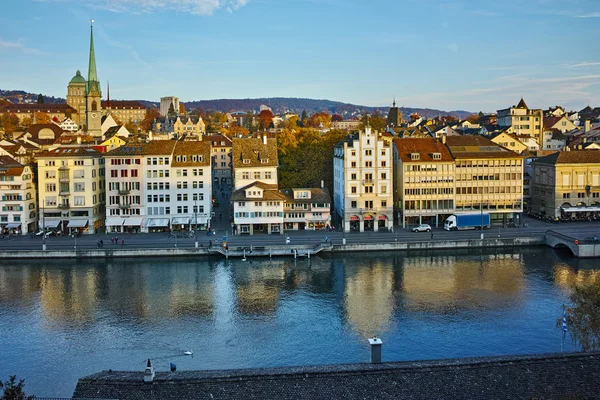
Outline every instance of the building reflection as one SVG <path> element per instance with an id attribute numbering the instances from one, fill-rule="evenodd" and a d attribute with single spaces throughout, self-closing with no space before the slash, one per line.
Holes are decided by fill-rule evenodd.
<path id="1" fill-rule="evenodd" d="M 239 312 L 245 314 L 268 314 L 272 313 L 276 310 L 281 288 L 285 285 L 286 279 L 286 263 L 280 260 L 260 263 L 255 266 L 250 263 L 237 262 L 232 264 L 234 281 L 236 286 L 236 293 L 237 307 Z"/>
<path id="2" fill-rule="evenodd" d="M 600 270 L 598 269 L 593 270 L 587 269 L 576 269 L 564 264 L 559 264 L 554 267 L 553 275 L 555 281 L 564 291 L 570 292 L 571 288 L 575 286 L 586 286 L 600 281 Z"/>

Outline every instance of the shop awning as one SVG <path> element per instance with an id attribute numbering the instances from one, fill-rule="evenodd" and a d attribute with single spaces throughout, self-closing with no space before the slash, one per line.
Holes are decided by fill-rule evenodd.
<path id="1" fill-rule="evenodd" d="M 166 219 L 160 219 L 154 218 L 156 219 L 149 219 L 147 225 L 147 227 L 168 227 L 170 222 L 168 218 Z"/>
<path id="2" fill-rule="evenodd" d="M 357 216 L 351 216 L 350 219 L 350 221 L 359 221 L 360 218 Z"/>
<path id="3" fill-rule="evenodd" d="M 189 224 L 190 218 L 186 217 L 175 217 L 177 218 L 172 218 L 172 224 L 175 225 L 181 224 L 184 225 Z"/>
<path id="4" fill-rule="evenodd" d="M 125 226 L 141 226 L 143 221 L 143 217 L 131 217 L 129 218 L 125 218 L 123 224 Z"/>
<path id="5" fill-rule="evenodd" d="M 57 229 L 61 222 L 60 220 L 46 220 L 44 221 L 40 221 L 40 226 L 43 230 L 45 228 L 52 229 Z M 45 227 L 44 225 L 45 222 Z"/>
<path id="6" fill-rule="evenodd" d="M 110 218 L 106 218 L 106 226 L 121 226 L 123 225 L 124 219 L 120 217 L 108 217 Z"/>
<path id="7" fill-rule="evenodd" d="M 12 222 L 14 223 L 9 223 L 4 227 L 7 229 L 16 229 L 21 227 L 21 223 L 19 222 Z"/>
<path id="8" fill-rule="evenodd" d="M 68 223 L 68 227 L 71 228 L 85 228 L 88 224 L 88 220 L 69 220 Z"/>
<path id="9" fill-rule="evenodd" d="M 561 209 L 565 212 L 600 212 L 600 207 L 567 207 Z"/>

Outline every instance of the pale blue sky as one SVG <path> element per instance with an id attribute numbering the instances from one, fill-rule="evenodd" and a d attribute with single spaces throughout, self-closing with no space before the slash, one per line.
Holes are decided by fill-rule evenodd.
<path id="1" fill-rule="evenodd" d="M 112 98 L 158 100 L 161 96 L 176 95 L 183 101 L 220 98 L 289 97 L 322 98 L 372 106 L 388 105 L 394 95 L 401 106 L 492 111 L 516 104 L 522 95 L 530 107 L 543 108 L 559 104 L 575 109 L 600 103 L 600 0 L 198 0 L 5 0 L 0 15 L 0 89 L 18 89 L 65 97 L 67 84 L 78 68 L 87 75 L 90 19 L 95 19 L 95 43 L 99 78 L 106 95 L 106 81 L 110 80 Z"/>

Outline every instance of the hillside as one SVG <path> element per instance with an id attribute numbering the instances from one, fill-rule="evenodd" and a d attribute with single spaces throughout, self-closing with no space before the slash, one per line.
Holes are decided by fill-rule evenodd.
<path id="1" fill-rule="evenodd" d="M 342 115 L 346 120 L 356 117 L 366 112 L 370 113 L 379 112 L 386 115 L 390 106 L 373 107 L 358 105 L 323 99 L 293 98 L 279 98 L 233 99 L 221 99 L 192 101 L 184 102 L 188 111 L 199 108 L 207 111 L 236 112 L 234 111 L 244 112 L 251 111 L 258 112 L 261 105 L 268 105 L 276 115 L 288 112 L 300 114 L 305 110 L 309 115 L 317 112 L 326 111 L 332 114 L 336 113 Z M 463 119 L 473 113 L 461 110 L 451 111 L 444 111 L 435 109 L 421 108 L 401 107 L 402 114 L 406 117 L 413 113 L 417 113 L 426 118 L 442 115 L 451 115 Z M 0 90 L 0 98 L 15 104 L 22 103 L 36 103 L 39 95 L 19 90 Z M 44 95 L 44 102 L 48 104 L 65 103 L 65 98 Z M 155 101 L 137 100 L 148 107 L 157 107 L 159 103 Z"/>

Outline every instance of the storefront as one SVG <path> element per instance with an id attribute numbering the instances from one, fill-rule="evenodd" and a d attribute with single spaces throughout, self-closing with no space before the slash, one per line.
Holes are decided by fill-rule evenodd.
<path id="1" fill-rule="evenodd" d="M 88 220 L 78 219 L 69 219 L 67 227 L 70 235 L 75 234 L 81 234 L 87 231 L 88 224 Z"/>
<path id="2" fill-rule="evenodd" d="M 5 225 L 2 228 L 3 233 L 17 234 L 21 234 L 21 223 L 19 222 L 13 222 Z"/>
<path id="3" fill-rule="evenodd" d="M 44 230 L 45 231 L 57 231 L 61 223 L 61 220 L 50 220 L 46 219 L 40 222 L 40 229 Z"/>
<path id="4" fill-rule="evenodd" d="M 124 218 L 120 217 L 108 217 L 110 218 L 106 218 L 106 223 L 107 233 L 121 233 L 122 231 L 122 227 L 124 222 Z"/>
<path id="5" fill-rule="evenodd" d="M 148 219 L 147 225 L 146 225 L 148 234 L 149 233 L 158 232 L 169 232 L 170 230 L 170 220 L 167 218 L 151 218 L 153 219 Z"/>
<path id="6" fill-rule="evenodd" d="M 353 231 L 359 231 L 360 229 L 360 218 L 357 216 L 351 216 L 350 219 L 350 230 Z"/>
<path id="7" fill-rule="evenodd" d="M 374 229 L 374 219 L 372 215 L 365 215 L 363 219 L 364 221 L 364 231 L 373 231 Z"/>
<path id="8" fill-rule="evenodd" d="M 123 225 L 123 230 L 121 231 L 128 233 L 139 233 L 141 230 L 142 225 L 143 221 L 143 217 L 130 217 L 128 218 L 124 218 Z"/>
<path id="9" fill-rule="evenodd" d="M 171 221 L 171 226 L 173 231 L 179 231 L 190 230 L 190 218 L 188 217 L 173 217 Z"/>

